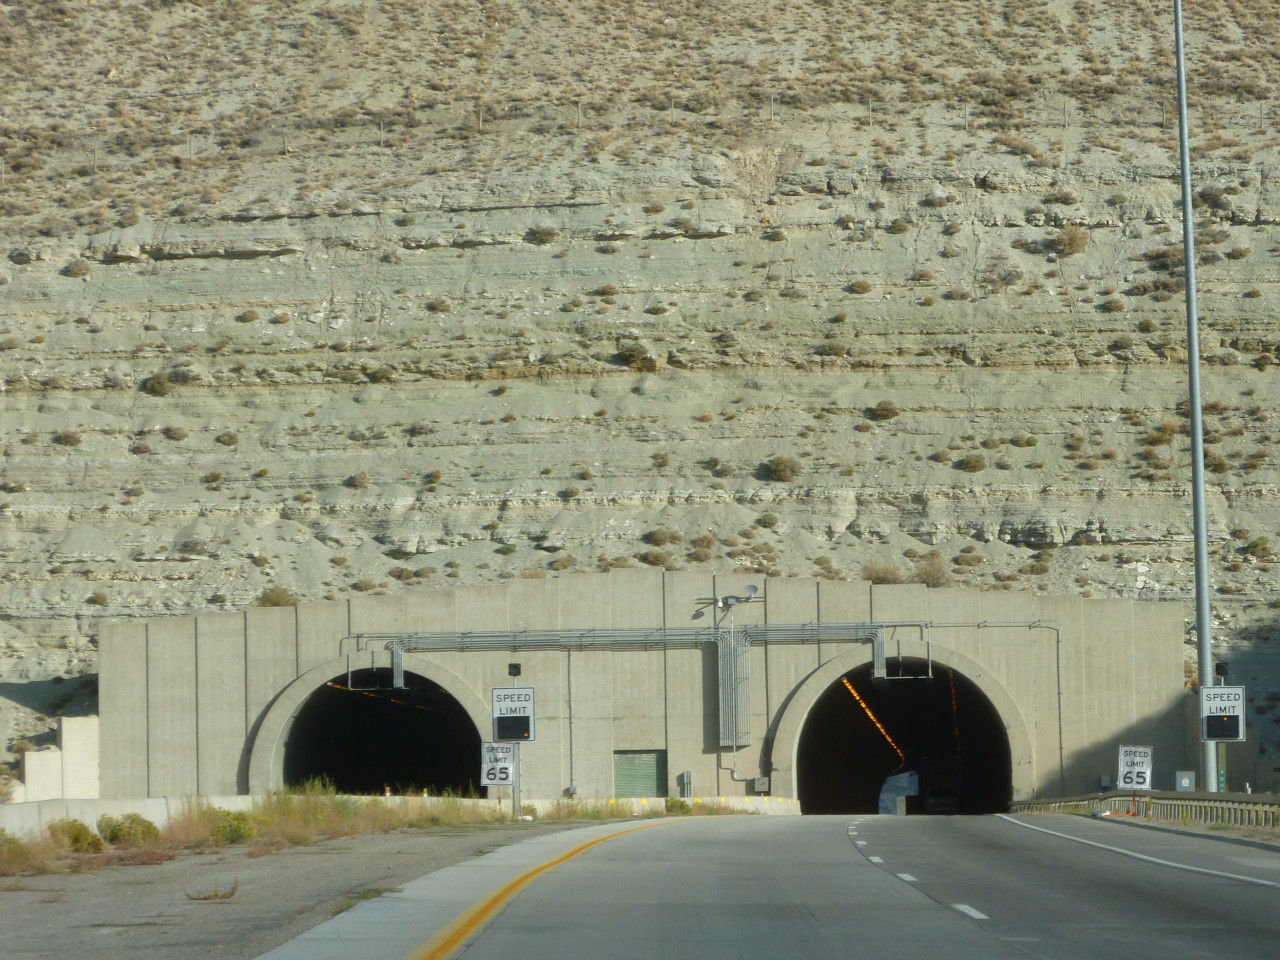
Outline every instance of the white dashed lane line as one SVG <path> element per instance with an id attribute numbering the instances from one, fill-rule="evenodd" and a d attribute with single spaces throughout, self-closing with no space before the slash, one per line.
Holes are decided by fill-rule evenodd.
<path id="1" fill-rule="evenodd" d="M 900 873 L 896 875 L 901 879 L 906 882 L 912 883 L 917 882 L 917 878 L 909 874 L 905 873 Z"/>
<path id="2" fill-rule="evenodd" d="M 875 856 L 869 856 L 868 859 L 870 863 L 879 864 L 883 863 L 883 859 L 879 857 Z"/>
<path id="3" fill-rule="evenodd" d="M 991 919 L 988 916 L 969 905 L 965 904 L 952 904 L 953 908 L 962 913 L 974 919 L 983 920 Z"/>
<path id="4" fill-rule="evenodd" d="M 867 842 L 863 840 L 857 840 L 855 842 L 857 846 L 862 847 L 866 846 Z"/>

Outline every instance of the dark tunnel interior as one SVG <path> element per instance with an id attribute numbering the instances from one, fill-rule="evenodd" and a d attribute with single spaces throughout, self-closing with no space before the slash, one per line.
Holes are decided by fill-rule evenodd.
<path id="1" fill-rule="evenodd" d="M 1012 795 L 1010 746 L 1005 726 L 988 698 L 966 676 L 934 662 L 931 676 L 928 661 L 902 657 L 889 660 L 890 679 L 872 680 L 870 664 L 857 668 L 832 684 L 818 699 L 806 720 L 799 742 L 797 762 L 798 791 L 803 814 L 877 813 L 885 778 L 913 771 L 918 775 L 918 795 L 907 799 L 907 813 L 985 813 L 1006 811 Z"/>
<path id="2" fill-rule="evenodd" d="M 473 722 L 459 702 L 433 681 L 405 672 L 406 689 L 391 690 L 391 670 L 383 668 L 354 671 L 349 690 L 345 673 L 314 692 L 297 713 L 285 745 L 284 780 L 291 787 L 315 778 L 327 778 L 340 793 L 381 794 L 387 786 L 394 792 L 470 793 L 478 788 L 480 737 Z"/>

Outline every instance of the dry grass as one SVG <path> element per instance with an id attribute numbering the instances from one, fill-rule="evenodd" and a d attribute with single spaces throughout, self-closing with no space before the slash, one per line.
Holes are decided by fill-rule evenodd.
<path id="1" fill-rule="evenodd" d="M 329 838 L 416 829 L 511 822 L 510 811 L 474 801 L 478 798 L 457 796 L 362 797 L 339 794 L 330 783 L 319 779 L 296 789 L 274 793 L 255 802 L 250 812 L 228 811 L 199 800 L 191 802 L 159 832 L 140 841 L 135 835 L 97 852 L 76 852 L 66 843 L 67 830 L 23 840 L 0 831 L 0 877 L 93 870 L 112 865 L 135 865 L 161 863 L 183 853 L 246 844 L 250 856 L 264 855 L 290 846 L 305 845 Z M 538 818 L 546 820 L 607 820 L 632 814 L 610 800 L 575 800 L 559 799 Z M 639 816 L 728 814 L 736 811 L 722 804 L 691 804 L 674 799 L 664 802 L 656 800 L 644 806 Z M 534 807 L 525 807 L 523 814 L 534 815 Z M 218 899 L 200 894 L 191 899 Z M 88 832 L 101 845 L 98 835 Z"/>

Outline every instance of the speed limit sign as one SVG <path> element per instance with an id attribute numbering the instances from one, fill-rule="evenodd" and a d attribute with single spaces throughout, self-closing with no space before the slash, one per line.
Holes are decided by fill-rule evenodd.
<path id="1" fill-rule="evenodd" d="M 1119 750 L 1119 760 L 1117 782 L 1117 789 L 1128 791 L 1152 790 L 1153 770 L 1153 747 L 1140 745 L 1120 745 Z"/>
<path id="2" fill-rule="evenodd" d="M 493 742 L 485 742 L 481 744 L 482 750 L 480 780 L 481 786 L 510 786 L 514 780 L 516 759 L 516 747 L 515 743 Z"/>

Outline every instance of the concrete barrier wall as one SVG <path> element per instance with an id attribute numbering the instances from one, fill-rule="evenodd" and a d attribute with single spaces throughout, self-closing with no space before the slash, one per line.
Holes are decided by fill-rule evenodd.
<path id="1" fill-rule="evenodd" d="M 28 836 L 41 833 L 50 822 L 66 818 L 77 819 L 95 830 L 98 819 L 104 814 L 118 817 L 127 813 L 139 813 L 161 828 L 193 804 L 193 798 L 158 797 L 123 799 L 58 799 L 0 805 L 0 828 L 16 836 Z M 252 808 L 254 798 L 248 795 L 202 797 L 201 803 L 230 810 L 248 811 Z"/>
<path id="2" fill-rule="evenodd" d="M 931 658 L 964 674 L 986 694 L 1003 718 L 1013 749 L 1015 797 L 1086 792 L 1111 770 L 1117 742 L 1154 744 L 1157 783 L 1172 785 L 1174 771 L 1185 764 L 1182 654 L 1185 608 L 1179 604 L 1044 597 L 1021 593 L 645 569 L 429 591 L 421 590 L 286 608 L 104 624 L 101 634 L 102 794 L 108 797 L 260 793 L 281 787 L 284 745 L 293 716 L 315 689 L 348 669 L 339 641 L 354 632 L 385 632 L 708 626 L 702 598 L 759 587 L 758 601 L 736 608 L 737 623 L 912 622 L 887 629 L 890 656 Z M 770 776 L 773 796 L 794 797 L 796 745 L 809 709 L 830 680 L 870 659 L 869 644 L 850 641 L 757 644 L 751 651 L 751 746 L 733 751 L 718 750 L 716 660 L 707 649 L 451 651 L 408 654 L 405 669 L 439 683 L 462 704 L 487 739 L 489 688 L 510 685 L 507 663 L 523 663 L 521 682 L 538 690 L 537 741 L 521 748 L 527 796 L 555 797 L 573 786 L 581 797 L 612 795 L 614 751 L 666 750 L 670 795 L 680 772 L 689 771 L 696 794 L 750 797 L 750 778 Z M 390 666 L 386 651 L 373 647 L 351 658 L 353 668 Z"/>

